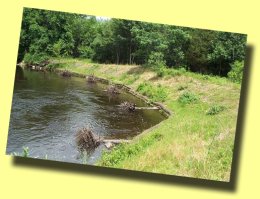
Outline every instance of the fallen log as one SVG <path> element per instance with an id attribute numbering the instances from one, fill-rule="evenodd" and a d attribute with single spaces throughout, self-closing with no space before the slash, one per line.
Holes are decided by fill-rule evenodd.
<path id="1" fill-rule="evenodd" d="M 136 110 L 159 110 L 159 108 L 157 107 L 135 107 Z"/>
<path id="2" fill-rule="evenodd" d="M 103 139 L 97 136 L 92 130 L 87 128 L 83 128 L 77 132 L 75 136 L 77 145 L 79 150 L 82 151 L 92 151 L 102 143 L 103 144 L 109 149 L 113 147 L 114 145 L 122 143 L 129 143 L 130 141 L 131 140 L 121 139 Z"/>
<path id="3" fill-rule="evenodd" d="M 115 144 L 125 143 L 129 143 L 130 141 L 131 140 L 119 139 L 105 139 L 100 141 L 104 143 L 110 143 L 108 142 Z"/>
<path id="4" fill-rule="evenodd" d="M 135 111 L 136 107 L 136 104 L 129 102 L 126 101 L 122 103 L 119 105 L 120 108 L 127 111 L 131 111 L 131 112 Z"/>
<path id="5" fill-rule="evenodd" d="M 117 139 L 111 139 L 109 140 L 108 138 L 107 140 L 103 140 L 101 141 L 105 146 L 106 148 L 111 149 L 114 145 L 122 143 L 129 143 L 130 141 L 131 140 Z"/>

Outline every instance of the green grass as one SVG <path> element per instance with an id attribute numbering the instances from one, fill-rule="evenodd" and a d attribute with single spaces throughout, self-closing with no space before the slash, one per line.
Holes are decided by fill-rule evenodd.
<path id="1" fill-rule="evenodd" d="M 132 75 L 128 74 L 124 73 L 126 74 L 121 75 L 119 78 L 119 82 L 122 83 L 127 84 L 125 85 L 130 85 L 132 84 L 139 79 L 139 75 L 137 74 Z"/>
<path id="2" fill-rule="evenodd" d="M 181 91 L 187 89 L 189 87 L 186 85 L 179 85 L 177 89 L 179 91 Z"/>
<path id="3" fill-rule="evenodd" d="M 106 166 L 115 166 L 117 165 L 124 160 L 128 159 L 144 151 L 152 145 L 158 141 L 162 139 L 162 135 L 158 133 L 154 133 L 141 140 L 140 142 L 134 144 L 129 147 L 130 145 L 123 143 L 119 145 L 114 148 L 114 153 L 109 153 L 105 152 L 103 153 L 103 157 L 100 163 L 101 165 Z"/>
<path id="4" fill-rule="evenodd" d="M 164 66 L 160 66 L 158 67 L 154 67 L 152 68 L 156 73 L 158 77 L 162 77 L 169 76 L 173 77 L 175 76 L 179 76 L 186 73 L 186 69 L 182 68 L 175 69 L 173 68 L 168 68 Z"/>
<path id="5" fill-rule="evenodd" d="M 163 102 L 167 99 L 168 95 L 168 89 L 160 84 L 155 86 L 150 83 L 146 82 L 138 85 L 137 90 L 140 93 L 148 97 L 153 101 L 156 102 L 158 101 Z"/>
<path id="6" fill-rule="evenodd" d="M 214 180 L 229 181 L 233 151 L 237 114 L 240 92 L 240 84 L 234 83 L 226 78 L 205 75 L 194 73 L 180 69 L 162 69 L 161 74 L 153 69 L 147 67 L 123 65 L 101 64 L 97 64 L 93 63 L 89 60 L 62 59 L 58 60 L 53 59 L 51 62 L 57 69 L 65 69 L 75 72 L 85 74 L 93 74 L 99 77 L 105 78 L 114 82 L 126 84 L 140 93 L 147 96 L 152 101 L 162 102 L 173 114 L 154 128 L 135 137 L 130 144 L 122 144 L 117 146 L 110 152 L 103 154 L 101 160 L 97 165 L 126 169 L 192 177 Z M 225 111 L 227 106 L 229 111 Z"/>

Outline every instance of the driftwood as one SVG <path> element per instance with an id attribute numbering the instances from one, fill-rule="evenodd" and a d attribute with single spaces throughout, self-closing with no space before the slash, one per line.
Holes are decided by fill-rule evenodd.
<path id="1" fill-rule="evenodd" d="M 159 110 L 159 108 L 157 107 L 135 107 L 136 110 Z"/>
<path id="2" fill-rule="evenodd" d="M 108 87 L 105 91 L 110 94 L 120 94 L 120 92 L 118 88 L 114 85 L 112 85 Z"/>
<path id="3" fill-rule="evenodd" d="M 128 143 L 131 141 L 127 140 L 119 139 L 115 139 L 107 140 L 109 139 L 105 140 L 102 140 L 103 144 L 107 147 L 106 148 L 110 149 L 111 148 L 116 144 L 124 143 Z"/>
<path id="4" fill-rule="evenodd" d="M 129 102 L 126 101 L 122 103 L 119 105 L 120 108 L 127 111 L 131 111 L 131 112 L 135 111 L 136 107 L 136 104 Z"/>
<path id="5" fill-rule="evenodd" d="M 86 77 L 88 83 L 96 83 L 96 77 L 94 75 L 90 75 Z"/>
<path id="6" fill-rule="evenodd" d="M 37 66 L 33 65 L 31 67 L 32 70 L 39 71 L 43 71 L 45 69 L 43 67 L 36 65 Z"/>
<path id="7" fill-rule="evenodd" d="M 71 72 L 67 71 L 69 70 L 65 70 L 61 72 L 60 75 L 64 77 L 71 77 L 72 76 Z"/>
<path id="8" fill-rule="evenodd" d="M 109 149 L 113 147 L 115 144 L 126 143 L 130 142 L 129 140 L 119 139 L 103 139 L 95 135 L 90 129 L 84 128 L 80 130 L 79 130 L 76 135 L 76 141 L 78 148 L 82 151 L 92 151 L 102 143 Z"/>
<path id="9" fill-rule="evenodd" d="M 157 107 L 136 107 L 136 104 L 130 102 L 126 102 L 126 101 L 122 103 L 118 106 L 121 108 L 121 109 L 129 111 L 142 110 L 159 110 L 159 108 Z"/>
<path id="10" fill-rule="evenodd" d="M 79 149 L 82 150 L 90 151 L 96 148 L 100 143 L 100 139 L 96 136 L 94 135 L 90 129 L 84 128 L 83 129 L 77 132 L 76 137 L 76 142 L 78 146 Z"/>
<path id="11" fill-rule="evenodd" d="M 100 142 L 106 143 L 110 142 L 114 144 L 127 143 L 131 142 L 129 141 L 131 140 L 119 139 L 105 139 Z"/>

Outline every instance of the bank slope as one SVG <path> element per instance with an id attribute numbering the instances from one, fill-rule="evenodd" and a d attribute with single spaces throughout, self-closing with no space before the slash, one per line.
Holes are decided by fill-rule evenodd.
<path id="1" fill-rule="evenodd" d="M 93 74 L 96 76 L 108 79 L 116 83 L 122 83 L 127 85 L 144 95 L 148 96 L 151 101 L 156 101 L 164 104 L 173 113 L 169 118 L 158 125 L 134 138 L 130 144 L 122 144 L 117 146 L 109 153 L 103 154 L 102 159 L 98 164 L 103 166 L 142 171 L 215 180 L 225 181 L 229 181 L 230 175 L 233 152 L 240 91 L 240 85 L 231 82 L 225 78 L 207 76 L 193 73 L 182 70 L 176 70 L 172 69 L 162 75 L 156 71 L 141 66 L 98 64 L 89 62 L 88 60 L 66 59 L 53 59 L 48 67 L 51 69 L 65 69 L 69 71 L 88 75 Z"/>

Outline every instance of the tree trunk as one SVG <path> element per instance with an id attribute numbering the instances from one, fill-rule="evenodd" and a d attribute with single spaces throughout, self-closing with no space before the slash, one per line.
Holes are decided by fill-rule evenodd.
<path id="1" fill-rule="evenodd" d="M 133 64 L 132 63 L 131 52 L 131 44 L 130 42 L 129 53 L 129 65 Z"/>
<path id="2" fill-rule="evenodd" d="M 221 59 L 220 61 L 219 73 L 219 77 L 220 76 L 222 68 Z"/>

